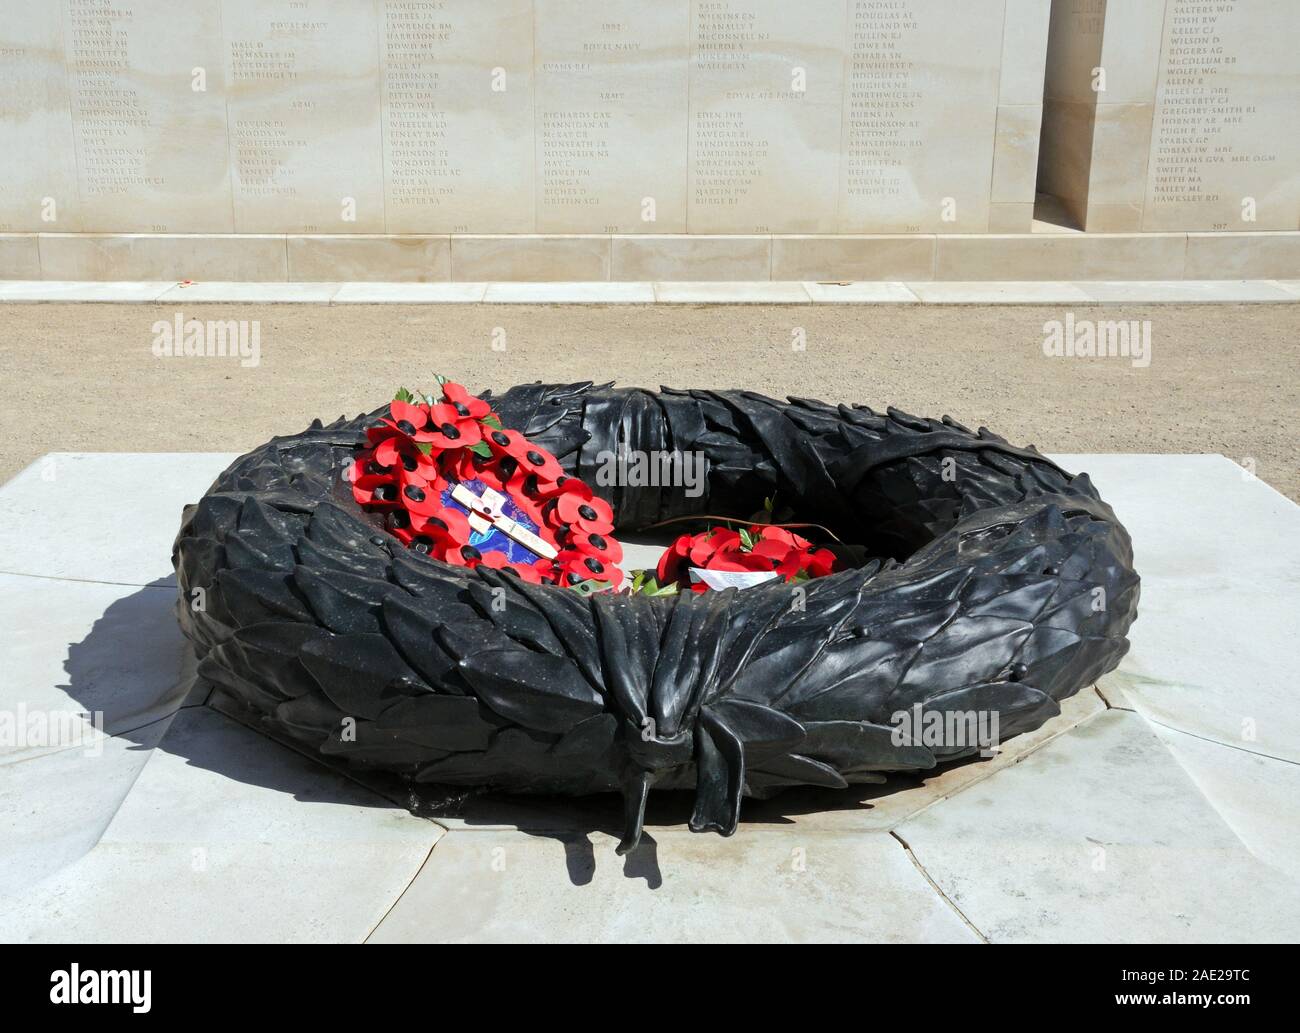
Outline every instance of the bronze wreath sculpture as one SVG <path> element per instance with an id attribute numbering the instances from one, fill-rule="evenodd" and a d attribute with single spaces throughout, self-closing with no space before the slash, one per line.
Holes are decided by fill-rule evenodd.
<path id="1" fill-rule="evenodd" d="M 673 517 L 703 513 L 747 515 L 774 493 L 877 558 L 805 584 L 797 607 L 787 584 L 679 596 L 586 595 L 486 569 L 456 569 L 408 550 L 356 505 L 341 477 L 373 417 L 360 417 L 274 439 L 233 463 L 198 503 L 187 507 L 174 549 L 180 624 L 201 657 L 200 672 L 257 713 L 268 726 L 330 756 L 421 782 L 576 795 L 620 789 L 625 801 L 624 851 L 638 843 L 649 788 L 695 788 L 692 830 L 735 831 L 743 795 L 766 796 L 793 784 L 842 787 L 974 754 L 979 747 L 900 741 L 892 714 L 994 711 L 1002 738 L 1037 727 L 1059 712 L 1058 702 L 1117 666 L 1140 594 L 1127 533 L 1084 475 L 1072 476 L 1036 452 L 954 423 L 799 399 L 782 402 L 748 392 L 621 389 L 587 384 L 517 386 L 491 401 L 505 424 L 549 448 L 571 473 L 591 482 L 602 452 L 703 452 L 707 473 L 702 497 L 671 486 L 601 488 L 625 533 Z"/>

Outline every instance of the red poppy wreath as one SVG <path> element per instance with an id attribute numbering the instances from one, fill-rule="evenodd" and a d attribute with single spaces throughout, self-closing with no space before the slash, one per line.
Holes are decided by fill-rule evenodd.
<path id="1" fill-rule="evenodd" d="M 827 575 L 838 568 L 836 557 L 830 549 L 816 547 L 810 541 L 780 525 L 768 523 L 739 528 L 713 527 L 695 535 L 685 534 L 676 539 L 660 558 L 654 575 L 659 586 L 672 585 L 698 592 L 720 587 L 745 587 L 775 579 L 794 582 Z"/>
<path id="2" fill-rule="evenodd" d="M 580 479 L 565 475 L 555 456 L 517 431 L 506 428 L 487 402 L 469 393 L 462 385 L 438 376 L 441 398 L 399 390 L 385 416 L 367 430 L 367 446 L 361 449 L 348 473 L 355 500 L 367 510 L 384 512 L 386 529 L 410 548 L 447 563 L 468 568 L 482 565 L 513 572 L 529 582 L 567 586 L 584 592 L 618 590 L 623 584 L 623 548 L 614 537 L 613 508 Z M 791 582 L 825 575 L 839 568 L 834 554 L 787 529 L 791 525 L 772 524 L 770 499 L 767 511 L 741 530 L 711 525 L 698 534 L 684 534 L 671 543 L 654 570 L 634 571 L 626 588 L 647 595 L 751 586 L 776 578 Z"/>
<path id="3" fill-rule="evenodd" d="M 367 430 L 368 445 L 359 452 L 349 472 L 354 499 L 366 509 L 384 512 L 387 530 L 410 548 L 450 564 L 471 568 L 482 565 L 513 572 L 528 582 L 571 586 L 588 590 L 617 589 L 622 581 L 622 546 L 613 538 L 613 509 L 579 479 L 565 476 L 556 457 L 518 432 L 505 428 L 488 403 L 440 376 L 441 399 L 400 390 L 380 422 Z"/>

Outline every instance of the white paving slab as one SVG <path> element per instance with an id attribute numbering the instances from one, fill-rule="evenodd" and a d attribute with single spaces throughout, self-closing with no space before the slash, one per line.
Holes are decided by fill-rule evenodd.
<path id="1" fill-rule="evenodd" d="M 175 284 L 158 298 L 159 303 L 171 304 L 237 302 L 244 303 L 329 303 L 342 285 L 338 283 L 316 282 L 195 282 Z"/>
<path id="2" fill-rule="evenodd" d="M 1152 304 L 1227 303 L 1292 302 L 1295 298 L 1276 284 L 1265 281 L 1244 281 L 1222 280 L 1205 281 L 1188 280 L 1184 281 L 1124 281 L 1120 282 L 1084 281 L 1076 284 L 1087 297 L 1097 301 Z"/>
<path id="3" fill-rule="evenodd" d="M 705 304 L 806 304 L 812 301 L 802 282 L 702 282 L 658 282 L 653 285 L 656 299 L 660 303 Z"/>
<path id="4" fill-rule="evenodd" d="M 974 933 L 934 891 L 897 842 L 889 835 L 806 834 L 776 837 L 738 834 L 731 839 L 685 832 L 658 832 L 627 858 L 615 855 L 616 838 L 602 834 L 560 838 L 513 832 L 452 832 L 439 841 L 417 878 L 371 937 L 371 942 L 891 942 L 978 942 Z"/>
<path id="5" fill-rule="evenodd" d="M 169 555 L 185 504 L 197 501 L 238 454 L 232 453 L 52 453 L 40 458 L 0 488 L 0 572 L 139 585 L 174 582 Z"/>
<path id="6" fill-rule="evenodd" d="M 94 847 L 113 818 L 171 721 L 170 715 L 126 736 L 105 736 L 89 749 L 69 749 L 0 766 L 0 915 L 4 911 L 3 897 L 19 892 L 70 865 Z"/>
<path id="7" fill-rule="evenodd" d="M 1136 568 L 1143 579 L 1138 619 L 1131 632 L 1132 650 L 1104 684 L 1118 687 L 1143 716 L 1173 728 L 1290 761 L 1300 761 L 1300 583 L 1300 507 L 1222 456 L 1055 456 L 1068 470 L 1087 472 L 1133 536 Z"/>
<path id="8" fill-rule="evenodd" d="M 648 282 L 495 282 L 488 284 L 483 300 L 488 303 L 551 304 L 593 303 L 600 304 L 650 304 L 656 300 L 654 289 Z"/>
<path id="9" fill-rule="evenodd" d="M 443 829 L 400 809 L 207 708 L 190 708 L 178 713 L 96 845 L 80 859 L 18 895 L 0 898 L 0 940 L 76 942 L 316 942 L 361 941 L 374 929 L 422 865 Z"/>
<path id="10" fill-rule="evenodd" d="M 909 282 L 905 285 L 926 304 L 1059 304 L 1084 303 L 1089 300 L 1088 295 L 1075 283 L 1044 281 L 1013 282 L 983 281 L 964 282 L 958 281 L 936 282 Z"/>
<path id="11" fill-rule="evenodd" d="M 903 282 L 851 282 L 847 283 L 805 282 L 802 285 L 814 303 L 835 304 L 915 304 L 920 300 Z"/>
<path id="12" fill-rule="evenodd" d="M 664 551 L 666 551 L 667 543 L 654 542 L 646 538 L 635 540 L 643 536 L 632 535 L 625 539 L 619 539 L 623 549 L 623 558 L 618 565 L 628 576 L 634 571 L 640 569 L 654 571 Z"/>
<path id="13" fill-rule="evenodd" d="M 0 771 L 5 762 L 70 748 L 84 749 L 93 744 L 97 727 L 110 735 L 143 726 L 177 710 L 195 685 L 193 653 L 174 620 L 175 590 L 91 583 L 0 574 L 0 672 L 0 715 L 13 722 L 14 734 L 0 738 Z"/>
<path id="14" fill-rule="evenodd" d="M 1215 810 L 1253 855 L 1295 879 L 1300 881 L 1300 765 L 1259 755 L 1156 725 L 1154 731 Z"/>
<path id="15" fill-rule="evenodd" d="M 377 303 L 400 304 L 454 303 L 477 303 L 482 302 L 487 283 L 415 283 L 349 282 L 341 285 L 331 300 L 331 304 L 368 304 Z"/>
<path id="16" fill-rule="evenodd" d="M 90 749 L 73 735 L 0 752 L 0 895 L 0 939 L 107 940 L 133 939 L 360 940 L 401 897 L 374 939 L 974 939 L 961 913 L 992 940 L 1292 940 L 1300 930 L 1296 671 L 1298 552 L 1299 508 L 1219 456 L 1056 456 L 1067 469 L 1087 471 L 1133 533 L 1144 592 L 1130 656 L 1105 683 L 1109 699 L 1133 711 L 1106 710 L 1091 690 L 1065 703 L 1060 719 L 1007 743 L 1004 755 L 893 785 L 839 793 L 800 790 L 746 805 L 743 828 L 729 840 L 684 832 L 691 794 L 651 797 L 648 849 L 624 860 L 611 852 L 621 810 L 615 799 L 564 801 L 486 797 L 438 821 L 454 829 L 423 862 L 442 829 L 312 761 L 202 706 L 207 687 L 192 688 L 192 662 L 172 619 L 173 588 L 141 587 L 166 572 L 181 505 L 198 498 L 233 455 L 60 455 L 34 465 L 0 491 L 0 567 L 42 559 L 46 576 L 0 574 L 1 709 L 104 710 L 113 737 Z M 45 514 L 52 505 L 80 523 L 47 535 Z M 891 828 L 952 902 L 934 891 Z"/>
<path id="17" fill-rule="evenodd" d="M 1073 730 L 1020 762 L 901 825 L 897 832 L 941 890 L 990 942 L 1293 942 L 1300 934 L 1300 883 L 1254 857 L 1143 720 L 1137 714 L 1113 710 Z"/>
<path id="18" fill-rule="evenodd" d="M 1300 280 L 1284 280 L 1280 281 L 1272 281 L 1281 289 L 1290 295 L 1300 298 Z"/>
<path id="19" fill-rule="evenodd" d="M 74 281 L 0 281 L 0 302 L 93 302 L 138 303 L 154 301 L 174 285 L 174 281 L 140 281 L 118 282 Z"/>

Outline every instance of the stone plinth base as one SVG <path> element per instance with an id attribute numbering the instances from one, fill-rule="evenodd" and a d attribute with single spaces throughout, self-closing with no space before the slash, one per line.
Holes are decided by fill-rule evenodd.
<path id="1" fill-rule="evenodd" d="M 1300 232 L 1111 234 L 1037 232 L 1028 234 L 904 235 L 388 235 L 0 234 L 0 279 L 317 282 L 684 281 L 935 281 L 1300 279 Z"/>
<path id="2" fill-rule="evenodd" d="M 1143 579 L 1142 615 L 1133 628 L 1133 650 L 1114 674 L 1063 702 L 1061 714 L 1035 732 L 1008 739 L 996 758 L 928 773 L 913 784 L 793 792 L 753 805 L 732 839 L 687 833 L 691 800 L 655 799 L 646 820 L 654 841 L 626 859 L 614 855 L 617 800 L 478 796 L 453 809 L 429 799 L 431 821 L 407 813 L 408 791 L 351 770 L 339 772 L 246 728 L 194 670 L 175 622 L 169 554 L 179 512 L 235 457 L 228 454 L 57 454 L 45 456 L 0 489 L 0 616 L 12 633 L 3 639 L 3 708 L 45 716 L 61 737 L 44 743 L 1 743 L 0 844 L 0 940 L 29 942 L 508 941 L 709 941 L 1294 942 L 1300 932 L 1300 714 L 1293 702 L 1300 559 L 1275 545 L 1300 535 L 1300 508 L 1221 456 L 1058 455 L 1066 469 L 1088 471 L 1131 531 Z M 101 714 L 103 737 L 84 732 L 85 711 Z"/>

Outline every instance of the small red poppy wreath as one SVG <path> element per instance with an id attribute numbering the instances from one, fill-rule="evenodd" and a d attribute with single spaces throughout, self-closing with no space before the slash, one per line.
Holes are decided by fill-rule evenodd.
<path id="1" fill-rule="evenodd" d="M 441 399 L 400 390 L 380 420 L 367 430 L 367 446 L 360 449 L 348 473 L 355 500 L 367 510 L 384 513 L 387 530 L 409 547 L 448 564 L 472 568 L 480 565 L 511 572 L 529 582 L 574 586 L 586 590 L 617 589 L 622 581 L 622 547 L 613 537 L 612 508 L 579 479 L 565 476 L 556 457 L 518 432 L 504 427 L 487 402 L 469 393 L 463 386 L 440 377 Z"/>
<path id="2" fill-rule="evenodd" d="M 806 539 L 779 525 L 755 525 L 741 530 L 715 527 L 695 535 L 685 534 L 674 541 L 661 557 L 656 570 L 656 580 L 659 586 L 674 584 L 700 593 L 710 588 L 703 580 L 692 584 L 690 568 L 731 573 L 771 573 L 789 582 L 827 575 L 837 570 L 837 559 L 829 549 L 815 546 Z"/>

